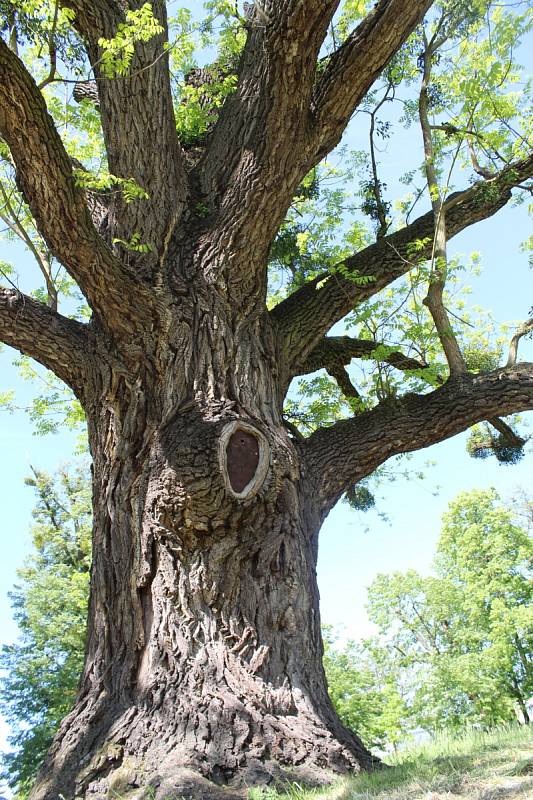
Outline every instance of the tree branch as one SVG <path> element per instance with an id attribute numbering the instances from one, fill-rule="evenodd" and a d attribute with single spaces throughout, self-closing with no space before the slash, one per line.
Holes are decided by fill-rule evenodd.
<path id="1" fill-rule="evenodd" d="M 519 326 L 511 340 L 508 358 L 506 366 L 510 367 L 516 363 L 518 351 L 518 344 L 521 338 L 533 332 L 533 318 L 530 318 Z"/>
<path id="2" fill-rule="evenodd" d="M 445 193 L 441 191 L 435 166 L 435 150 L 429 116 L 430 101 L 429 92 L 434 53 L 434 47 L 427 39 L 424 32 L 425 49 L 423 56 L 424 69 L 418 104 L 420 122 L 424 147 L 424 166 L 434 219 L 435 230 L 430 263 L 430 273 L 427 294 L 423 301 L 431 315 L 451 374 L 459 374 L 467 372 L 467 367 L 452 326 L 443 298 L 448 272 L 446 217 L 444 206 Z M 450 169 L 450 176 L 459 151 L 458 145 Z"/>
<path id="3" fill-rule="evenodd" d="M 125 290 L 132 287 L 133 281 L 125 272 L 119 260 L 115 258 L 95 229 L 82 191 L 76 186 L 69 157 L 51 118 L 47 111 L 44 98 L 20 59 L 0 39 L 0 133 L 8 144 L 16 169 L 17 184 L 30 208 L 39 231 L 53 254 L 64 266 L 80 287 L 92 308 L 105 320 L 113 315 L 122 327 L 131 332 L 123 316 Z"/>
<path id="4" fill-rule="evenodd" d="M 87 326 L 67 318 L 50 308 L 15 289 L 0 287 L 0 341 L 33 358 L 55 374 L 75 391 L 78 396 L 83 395 L 83 388 L 87 381 L 92 350 L 89 339 Z"/>
<path id="5" fill-rule="evenodd" d="M 339 141 L 353 113 L 376 79 L 401 45 L 407 38 L 432 4 L 432 0 L 379 0 L 373 9 L 328 61 L 325 71 L 316 84 L 311 107 L 315 119 L 314 152 L 313 165 L 334 148 Z"/>
<path id="6" fill-rule="evenodd" d="M 408 394 L 399 399 L 383 402 L 370 411 L 315 432 L 302 446 L 307 458 L 311 475 L 320 492 L 321 510 L 325 515 L 347 488 L 371 473 L 381 464 L 396 454 L 418 450 L 448 438 L 483 420 L 533 409 L 533 363 L 524 363 L 475 376 L 469 374 L 449 379 L 443 386 L 426 395 Z"/>
<path id="7" fill-rule="evenodd" d="M 330 328 L 357 304 L 374 295 L 423 260 L 431 257 L 434 234 L 434 213 L 430 211 L 402 229 L 383 238 L 337 265 L 336 269 L 318 276 L 277 305 L 270 313 L 278 326 L 283 366 L 288 375 L 297 374 L 309 353 L 319 343 Z M 476 183 L 467 190 L 450 195 L 443 207 L 446 217 L 446 232 L 449 240 L 467 227 L 493 215 L 509 201 L 512 189 L 533 174 L 533 156 L 505 167 L 493 180 Z"/>
<path id="8" fill-rule="evenodd" d="M 516 448 L 522 448 L 525 443 L 524 439 L 516 434 L 514 430 L 506 423 L 498 417 L 494 417 L 487 420 L 494 429 L 498 431 L 504 439 L 508 446 Z"/>
<path id="9" fill-rule="evenodd" d="M 267 155 L 284 142 L 283 138 L 277 140 L 278 132 L 290 130 L 297 135 L 296 141 L 291 142 L 292 147 L 303 146 L 305 128 L 304 121 L 308 112 L 318 52 L 327 32 L 328 26 L 339 0 L 308 0 L 304 3 L 294 0 L 262 0 L 255 3 L 247 21 L 248 36 L 239 69 L 239 79 L 235 93 L 227 99 L 212 137 L 204 169 L 204 190 L 207 195 L 225 188 L 243 155 L 243 149 L 259 146 L 260 150 L 255 160 L 258 167 L 267 168 Z"/>
<path id="10" fill-rule="evenodd" d="M 387 348 L 385 352 L 377 356 L 373 355 L 378 348 L 383 346 L 380 342 L 354 338 L 347 336 L 338 337 L 325 337 L 308 355 L 296 374 L 307 374 L 322 368 L 330 369 L 348 365 L 353 358 L 372 359 L 389 364 L 400 370 L 419 370 L 427 368 L 427 364 L 406 355 L 400 351 Z"/>
<path id="11" fill-rule="evenodd" d="M 207 151 L 199 170 L 201 192 L 205 203 L 217 216 L 217 242 L 230 236 L 234 242 L 231 265 L 225 257 L 225 285 L 232 281 L 236 285 L 233 291 L 252 295 L 255 303 L 266 282 L 265 265 L 270 245 L 290 203 L 296 187 L 305 173 L 310 133 L 309 110 L 317 57 L 338 0 L 263 0 L 257 3 L 248 23 L 248 37 L 240 63 L 238 83 L 235 91 L 226 101 L 209 140 Z M 250 280 L 243 286 L 243 268 Z"/>
<path id="12" fill-rule="evenodd" d="M 142 242 L 151 246 L 153 267 L 177 223 L 185 204 L 188 188 L 183 158 L 176 131 L 171 91 L 168 54 L 165 48 L 168 38 L 166 3 L 162 0 L 152 0 L 153 14 L 163 28 L 163 32 L 146 42 L 137 42 L 128 75 L 109 78 L 102 71 L 102 50 L 98 43 L 100 38 L 113 39 L 118 25 L 126 20 L 124 6 L 136 6 L 107 0 L 85 3 L 80 0 L 62 0 L 61 5 L 76 11 L 75 27 L 86 43 L 98 90 L 98 101 L 107 154 L 109 171 L 120 178 L 133 179 L 149 195 L 148 199 L 138 199 L 126 205 L 120 193 L 113 195 L 109 218 L 113 237 L 128 241 L 136 234 L 140 234 Z M 143 264 L 151 260 L 144 255 Z"/>

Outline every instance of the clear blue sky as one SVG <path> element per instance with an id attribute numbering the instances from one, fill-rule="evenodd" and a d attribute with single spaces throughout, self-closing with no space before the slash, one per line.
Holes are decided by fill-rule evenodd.
<path id="1" fill-rule="evenodd" d="M 364 607 L 367 587 L 377 573 L 414 568 L 424 572 L 429 571 L 439 531 L 440 517 L 448 502 L 461 490 L 493 486 L 506 496 L 518 485 L 530 488 L 533 471 L 533 456 L 530 452 L 517 466 L 503 467 L 493 459 L 478 461 L 469 458 L 465 451 L 465 437 L 461 436 L 414 455 L 409 467 L 421 469 L 428 459 L 437 460 L 437 466 L 426 469 L 427 480 L 400 481 L 380 490 L 379 508 L 388 514 L 389 522 L 385 523 L 373 512 L 362 514 L 351 511 L 342 503 L 329 515 L 322 532 L 318 568 L 323 621 L 344 627 L 348 636 L 366 635 L 370 630 Z M 72 457 L 76 436 L 69 432 L 41 437 L 33 435 L 31 424 L 24 412 L 8 413 L 0 409 L 0 540 L 2 548 L 0 563 L 0 640 L 9 641 L 17 634 L 11 616 L 7 594 L 15 578 L 15 571 L 28 551 L 33 491 L 23 485 L 30 463 L 49 472 Z M 533 301 L 533 271 L 528 268 L 526 254 L 519 252 L 519 245 L 532 231 L 523 205 L 519 208 L 506 207 L 494 217 L 463 233 L 453 241 L 452 252 L 466 253 L 481 251 L 484 272 L 474 285 L 475 302 L 493 311 L 498 322 L 524 319 Z M 395 178 L 405 169 L 404 154 L 411 145 L 411 135 L 397 128 L 386 152 L 381 155 L 391 195 L 400 194 L 403 187 L 395 186 Z M 33 388 L 22 381 L 11 364 L 13 352 L 7 347 L 0 354 L 0 392 L 15 388 L 18 405 L 25 406 Z M 522 341 L 520 359 L 533 361 L 533 343 Z M 441 488 L 436 496 L 433 490 L 438 484 Z M 458 179 L 457 188 L 464 184 Z"/>

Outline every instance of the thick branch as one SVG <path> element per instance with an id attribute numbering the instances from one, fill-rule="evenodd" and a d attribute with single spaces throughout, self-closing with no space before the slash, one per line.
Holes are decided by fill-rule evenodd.
<path id="1" fill-rule="evenodd" d="M 340 366 L 347 366 L 353 358 L 372 359 L 389 364 L 400 370 L 416 370 L 425 369 L 428 365 L 406 355 L 400 351 L 387 348 L 376 357 L 375 352 L 382 344 L 372 340 L 358 339 L 346 336 L 338 337 L 325 337 L 308 355 L 306 359 L 300 367 L 297 374 L 307 374 L 322 368 L 330 369 Z"/>
<path id="2" fill-rule="evenodd" d="M 261 152 L 256 155 L 256 169 L 268 167 L 267 155 L 285 141 L 275 139 L 280 132 L 291 130 L 296 137 L 291 143 L 292 149 L 303 146 L 306 119 L 312 88 L 317 54 L 326 35 L 328 24 L 338 4 L 338 0 L 310 0 L 304 3 L 293 0 L 263 0 L 256 3 L 247 23 L 248 34 L 239 69 L 239 79 L 235 93 L 226 101 L 212 138 L 204 168 L 204 188 L 207 194 L 225 189 L 246 149 L 260 147 Z"/>
<path id="3" fill-rule="evenodd" d="M 397 278 L 406 273 L 422 260 L 431 257 L 434 233 L 434 215 L 432 210 L 404 228 L 381 239 L 338 265 L 338 270 L 322 274 L 295 292 L 273 309 L 271 313 L 279 328 L 280 346 L 288 373 L 296 374 L 310 351 L 319 343 L 330 328 L 357 304 L 374 295 Z M 533 156 L 513 164 L 501 171 L 494 179 L 477 183 L 467 190 L 450 196 L 443 206 L 446 215 L 446 232 L 449 240 L 467 227 L 494 214 L 510 200 L 512 189 L 533 174 Z M 365 282 L 354 280 L 350 276 L 370 279 Z M 420 247 L 413 247 L 416 242 L 422 243 Z"/>
<path id="4" fill-rule="evenodd" d="M 14 289 L 0 287 L 0 341 L 33 358 L 52 371 L 80 396 L 87 381 L 91 349 L 88 339 L 87 326 L 65 317 L 45 305 Z"/>
<path id="5" fill-rule="evenodd" d="M 120 263 L 113 255 L 94 227 L 83 193 L 75 184 L 71 163 L 41 94 L 31 76 L 17 56 L 0 39 L 0 133 L 7 143 L 16 167 L 17 184 L 30 208 L 38 229 L 51 251 L 77 282 L 93 309 L 105 318 L 115 312 L 122 313 L 126 286 L 131 285 Z"/>
<path id="6" fill-rule="evenodd" d="M 523 363 L 516 366 L 476 376 L 466 375 L 449 379 L 445 385 L 426 395 L 407 394 L 402 398 L 382 403 L 372 410 L 314 433 L 303 446 L 306 451 L 311 473 L 320 487 L 322 510 L 325 514 L 346 489 L 369 474 L 393 455 L 421 449 L 450 437 L 481 421 L 533 409 L 533 363 Z"/>
<path id="7" fill-rule="evenodd" d="M 514 430 L 506 423 L 498 417 L 487 419 L 487 421 L 491 424 L 493 428 L 499 432 L 504 439 L 507 445 L 508 446 L 516 448 L 522 448 L 525 443 L 524 439 L 516 434 Z"/>
<path id="8" fill-rule="evenodd" d="M 335 147 L 355 110 L 371 86 L 401 45 L 407 38 L 432 4 L 432 0 L 379 0 L 374 8 L 335 53 L 331 57 L 323 74 L 315 87 L 312 104 L 312 110 L 316 121 L 313 164 L 318 161 Z"/>
<path id="9" fill-rule="evenodd" d="M 136 6 L 107 0 L 85 3 L 78 0 L 64 0 L 63 5 L 76 11 L 75 27 L 86 42 L 98 89 L 99 107 L 107 154 L 109 171 L 120 178 L 133 179 L 149 194 L 149 199 L 140 199 L 126 205 L 119 192 L 113 196 L 110 218 L 114 237 L 129 241 L 135 233 L 140 234 L 142 242 L 153 247 L 153 264 L 163 249 L 183 210 L 187 193 L 187 180 L 181 151 L 176 132 L 172 100 L 168 56 L 165 45 L 168 39 L 166 4 L 163 0 L 152 0 L 153 12 L 164 31 L 147 42 L 137 42 L 128 75 L 108 78 L 101 69 L 102 51 L 98 44 L 99 38 L 113 39 L 118 26 L 125 18 L 124 5 Z"/>
<path id="10" fill-rule="evenodd" d="M 298 184 L 305 173 L 309 147 L 309 110 L 317 57 L 332 15 L 338 4 L 337 0 L 307 0 L 264 0 L 257 4 L 248 24 L 248 37 L 240 63 L 238 83 L 234 94 L 227 99 L 210 139 L 206 155 L 200 166 L 200 184 L 204 202 L 217 216 L 217 242 L 231 241 L 221 262 L 224 285 L 232 284 L 233 296 L 250 294 L 256 304 L 264 289 L 266 260 L 269 248 Z M 228 248 L 232 253 L 231 264 L 227 258 Z"/>

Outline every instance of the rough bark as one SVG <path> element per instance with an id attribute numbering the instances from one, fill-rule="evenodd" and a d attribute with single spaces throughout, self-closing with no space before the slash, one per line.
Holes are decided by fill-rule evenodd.
<path id="1" fill-rule="evenodd" d="M 92 307 L 105 319 L 114 312 L 116 320 L 125 293 L 136 290 L 135 282 L 127 274 L 122 263 L 116 259 L 94 227 L 83 193 L 76 185 L 70 160 L 52 120 L 47 111 L 45 100 L 21 60 L 0 38 L 0 133 L 7 143 L 16 166 L 17 183 L 31 210 L 39 230 L 52 252 L 63 264 L 85 294 Z"/>
<path id="2" fill-rule="evenodd" d="M 76 12 L 75 26 L 86 43 L 96 82 L 109 171 L 120 178 L 133 179 L 149 196 L 126 205 L 120 193 L 113 193 L 109 211 L 109 223 L 114 238 L 130 241 L 134 234 L 140 234 L 141 241 L 152 248 L 153 257 L 140 260 L 130 252 L 130 262 L 149 273 L 158 268 L 158 258 L 183 212 L 188 191 L 188 184 L 181 150 L 176 133 L 170 83 L 168 55 L 164 48 L 168 35 L 166 1 L 152 0 L 153 15 L 162 26 L 163 32 L 149 41 L 137 44 L 129 73 L 124 77 L 108 78 L 101 69 L 102 49 L 98 44 L 99 38 L 112 39 L 128 8 L 136 8 L 139 4 L 100 0 L 89 4 L 71 0 L 61 3 Z"/>
<path id="3" fill-rule="evenodd" d="M 91 358 L 91 339 L 86 326 L 64 317 L 52 309 L 17 290 L 0 287 L 0 341 L 17 349 L 24 354 L 30 356 L 52 371 L 79 394 L 81 394 Z"/>
<path id="4" fill-rule="evenodd" d="M 311 107 L 314 118 L 313 159 L 311 166 L 332 150 L 339 141 L 351 116 L 377 77 L 423 17 L 428 8 L 432 5 L 432 0 L 379 0 L 372 10 L 328 61 L 325 71 L 315 85 Z"/>
<path id="5" fill-rule="evenodd" d="M 480 421 L 531 409 L 533 402 L 533 363 L 523 363 L 516 366 L 474 376 L 469 374 L 449 378 L 443 386 L 425 395 L 409 394 L 383 402 L 370 411 L 316 432 L 306 442 L 306 454 L 312 465 L 310 469 L 321 476 L 321 501 L 324 515 L 328 512 L 344 491 L 376 469 L 381 464 L 394 455 L 419 449 L 440 441 L 463 431 Z"/>
<path id="6" fill-rule="evenodd" d="M 170 334 L 173 343 L 161 340 L 159 352 L 166 364 L 136 383 L 110 370 L 98 380 L 98 394 L 87 401 L 90 444 L 94 467 L 94 557 L 86 661 L 78 701 L 61 728 L 32 797 L 49 800 L 58 796 L 104 798 L 108 792 L 152 786 L 161 799 L 190 791 L 195 798 L 215 793 L 213 784 L 229 785 L 236 794 L 247 784 L 292 778 L 320 782 L 334 773 L 373 766 L 374 760 L 355 736 L 341 727 L 328 699 L 321 660 L 320 622 L 315 570 L 320 519 L 312 497 L 316 493 L 299 450 L 282 425 L 277 383 L 266 356 L 276 346 L 266 318 L 252 330 L 233 331 L 230 324 L 206 332 L 203 316 L 197 316 L 192 329 Z M 231 423 L 257 435 L 266 468 L 256 489 L 248 494 L 228 481 L 229 467 L 219 446 L 226 427 Z M 169 377 L 189 373 L 188 389 Z M 202 347 L 202 339 L 216 335 L 218 347 Z M 216 296 L 205 291 L 203 302 L 218 303 Z M 247 379 L 237 386 L 234 377 L 244 370 Z M 176 369 L 185 351 L 187 363 Z"/>

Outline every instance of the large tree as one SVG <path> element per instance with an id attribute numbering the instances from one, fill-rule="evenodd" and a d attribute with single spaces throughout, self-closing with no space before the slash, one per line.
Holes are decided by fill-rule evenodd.
<path id="1" fill-rule="evenodd" d="M 341 24 L 336 24 L 339 0 L 263 0 L 236 11 L 223 37 L 224 58 L 210 69 L 189 72 L 178 109 L 170 63 L 182 39 L 168 47 L 167 3 L 118 0 L 19 2 L 1 2 L 5 36 L 0 42 L 0 127 L 2 158 L 15 170 L 18 193 L 4 190 L 2 206 L 7 225 L 33 250 L 48 290 L 35 299 L 10 285 L 0 289 L 0 339 L 43 364 L 73 390 L 86 415 L 93 468 L 93 560 L 85 665 L 75 706 L 60 728 L 31 796 L 35 800 L 88 797 L 152 786 L 160 798 L 191 791 L 215 793 L 215 783 L 239 787 L 280 777 L 311 778 L 376 764 L 357 737 L 341 726 L 328 698 L 323 669 L 315 569 L 320 525 L 341 496 L 396 454 L 423 448 L 488 419 L 512 448 L 523 443 L 499 417 L 533 408 L 533 365 L 516 362 L 517 341 L 532 325 L 517 331 L 506 368 L 472 370 L 453 331 L 444 299 L 450 270 L 446 240 L 502 208 L 533 171 L 533 158 L 522 133 L 510 149 L 475 130 L 474 110 L 487 115 L 488 87 L 450 123 L 433 119 L 437 51 L 456 28 L 463 37 L 488 4 L 444 2 L 414 47 L 421 79 L 418 108 L 424 143 L 423 162 L 432 208 L 412 222 L 391 227 L 372 142 L 366 208 L 378 224 L 376 239 L 317 275 L 301 270 L 277 305 L 267 304 L 267 267 L 278 230 L 306 178 L 339 142 L 352 115 L 433 3 L 429 0 L 381 0 L 365 14 L 365 3 L 346 2 Z M 327 336 L 332 326 L 401 277 L 417 273 L 428 284 L 423 308 L 446 356 L 439 368 L 368 337 Z M 290 380 L 322 368 L 334 376 L 354 407 L 354 416 L 303 436 L 282 415 Z M 96 85 L 80 84 L 77 97 L 98 112 L 106 159 L 106 179 L 94 180 L 67 134 L 71 125 L 51 89 L 58 80 L 74 80 L 67 61 L 87 57 Z M 375 404 L 362 403 L 345 367 L 354 359 L 372 357 L 389 367 L 421 374 L 437 387 L 392 397 L 381 391 Z M 451 196 L 438 170 L 439 150 L 447 140 L 468 147 L 477 182 Z M 59 314 L 51 264 L 61 264 L 82 293 L 92 313 L 89 322 Z M 192 136 L 181 118 L 204 114 L 203 136 Z M 35 54 L 49 57 L 39 77 L 31 59 Z M 505 64 L 491 70 L 494 87 L 505 79 Z M 95 130 L 94 121 L 83 130 L 82 145 Z M 387 91 L 395 92 L 394 69 L 387 79 Z M 234 4 L 208 3 L 230 14 Z M 509 120 L 497 109 L 500 129 Z M 34 225 L 40 246 L 27 230 Z"/>

